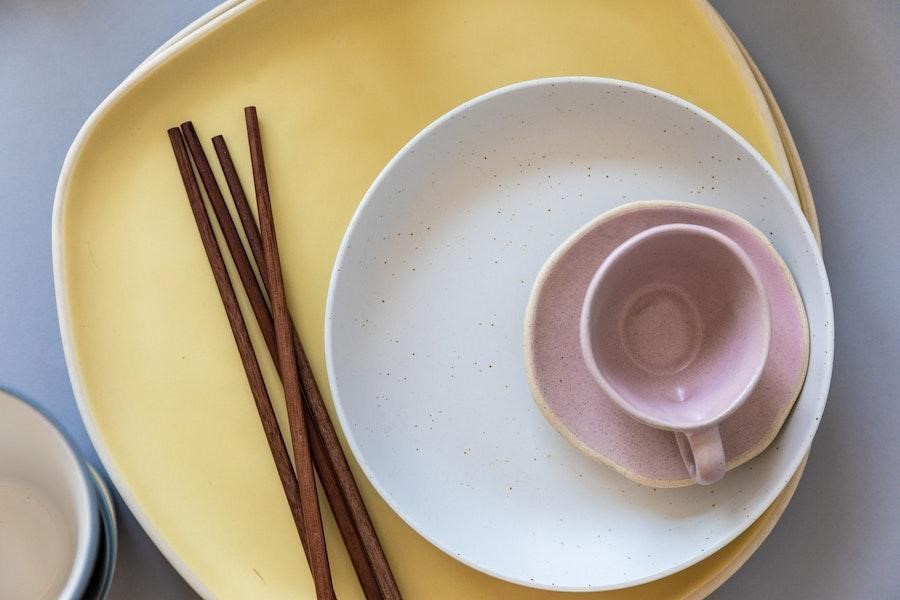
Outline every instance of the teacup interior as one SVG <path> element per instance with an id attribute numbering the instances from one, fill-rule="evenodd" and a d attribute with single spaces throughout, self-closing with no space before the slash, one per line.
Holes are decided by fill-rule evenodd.
<path id="1" fill-rule="evenodd" d="M 53 599 L 61 597 L 72 586 L 73 570 L 80 555 L 85 553 L 89 511 L 93 510 L 88 496 L 91 492 L 86 486 L 78 461 L 59 432 L 39 413 L 27 405 L 0 392 L 0 598 L 35 599 Z"/>
<path id="2" fill-rule="evenodd" d="M 603 379 L 619 397 L 643 418 L 668 427 L 691 429 L 728 413 L 752 389 L 768 353 L 770 330 L 768 303 L 746 257 L 734 243 L 711 229 L 690 225 L 657 227 L 631 239 L 613 253 L 599 272 L 586 301 L 587 323 L 592 358 Z"/>

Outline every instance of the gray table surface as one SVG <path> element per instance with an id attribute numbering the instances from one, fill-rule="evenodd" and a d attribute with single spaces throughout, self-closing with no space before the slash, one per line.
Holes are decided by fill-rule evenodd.
<path id="1" fill-rule="evenodd" d="M 837 344 L 831 396 L 801 484 L 783 518 L 757 554 L 715 594 L 715 598 L 900 598 L 900 411 L 897 406 L 900 378 L 900 152 L 900 4 L 894 0 L 768 0 L 764 1 L 714 0 L 714 4 L 745 43 L 767 77 L 790 124 L 808 172 L 818 209 L 836 312 Z M 129 0 L 0 0 L 0 258 L 0 386 L 49 409 L 63 424 L 92 463 L 100 466 L 77 412 L 66 371 L 57 324 L 51 275 L 50 220 L 54 188 L 67 148 L 88 114 L 139 62 L 174 33 L 217 4 L 214 0 Z M 119 500 L 121 536 L 119 563 L 112 599 L 196 598 L 148 539 Z"/>

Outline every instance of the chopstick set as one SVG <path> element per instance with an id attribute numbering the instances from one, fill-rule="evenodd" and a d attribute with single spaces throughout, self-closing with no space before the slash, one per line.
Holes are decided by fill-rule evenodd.
<path id="1" fill-rule="evenodd" d="M 317 599 L 335 599 L 318 499 L 315 474 L 317 473 L 366 599 L 398 599 L 402 598 L 341 446 L 288 309 L 272 211 L 259 121 L 255 107 L 246 107 L 245 115 L 259 221 L 257 225 L 223 136 L 215 136 L 212 141 L 257 270 L 253 266 L 192 122 L 167 130 L 185 190 L 235 340 L 261 422 L 314 581 Z M 194 174 L 195 167 L 268 349 L 274 361 L 284 389 L 295 472 L 273 408 L 239 303 L 218 245 L 200 188 Z"/>

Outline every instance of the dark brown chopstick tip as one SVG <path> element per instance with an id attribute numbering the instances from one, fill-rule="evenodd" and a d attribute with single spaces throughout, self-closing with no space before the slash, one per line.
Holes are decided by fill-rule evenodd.
<path id="1" fill-rule="evenodd" d="M 178 127 L 172 127 L 167 130 L 167 133 L 174 150 L 177 154 L 179 147 L 183 149 L 184 145 L 184 141 L 182 136 L 181 131 Z"/>

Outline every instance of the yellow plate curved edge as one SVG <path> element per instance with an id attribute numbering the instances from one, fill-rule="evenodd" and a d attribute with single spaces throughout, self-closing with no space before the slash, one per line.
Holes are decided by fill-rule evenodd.
<path id="1" fill-rule="evenodd" d="M 261 572 L 256 567 L 242 568 L 231 564 L 225 567 L 241 573 L 238 577 L 223 576 L 219 573 L 221 579 L 209 578 L 217 572 L 216 565 L 206 564 L 202 557 L 190 555 L 190 550 L 185 553 L 183 532 L 180 540 L 177 515 L 166 522 L 166 506 L 171 506 L 171 502 L 155 503 L 152 501 L 153 494 L 147 490 L 158 489 L 156 485 L 173 489 L 170 481 L 160 471 L 167 471 L 165 458 L 176 458 L 181 455 L 177 436 L 172 434 L 172 428 L 178 430 L 185 423 L 175 419 L 168 423 L 164 418 L 155 422 L 152 417 L 159 416 L 157 409 L 164 414 L 167 408 L 163 401 L 159 407 L 151 403 L 140 406 L 138 412 L 145 410 L 144 417 L 150 417 L 148 421 L 135 421 L 131 410 L 118 413 L 116 423 L 130 425 L 131 429 L 124 436 L 117 436 L 108 428 L 111 405 L 128 402 L 128 397 L 134 391 L 135 379 L 104 380 L 100 373 L 85 372 L 85 362 L 79 360 L 88 352 L 81 351 L 91 349 L 91 359 L 100 359 L 101 366 L 118 367 L 128 373 L 135 365 L 123 355 L 114 351 L 119 340 L 114 327 L 103 329 L 109 315 L 102 307 L 93 306 L 91 293 L 104 288 L 90 287 L 103 278 L 90 277 L 90 271 L 103 271 L 113 263 L 106 264 L 115 251 L 127 248 L 134 239 L 111 227 L 100 231 L 107 237 L 93 238 L 93 242 L 84 243 L 90 237 L 80 225 L 87 225 L 97 218 L 114 220 L 124 214 L 109 215 L 109 211 L 126 210 L 124 207 L 99 207 L 105 210 L 98 213 L 98 207 L 86 202 L 71 212 L 71 197 L 96 198 L 106 196 L 113 190 L 130 190 L 132 194 L 145 195 L 148 190 L 136 184 L 160 179 L 160 186 L 165 188 L 165 211 L 172 213 L 152 224 L 173 228 L 179 238 L 180 247 L 192 255 L 190 265 L 179 272 L 183 275 L 188 274 L 196 282 L 194 288 L 187 285 L 181 291 L 194 291 L 192 294 L 185 293 L 183 303 L 201 309 L 195 320 L 201 321 L 187 330 L 200 334 L 199 337 L 215 340 L 213 357 L 207 356 L 198 363 L 216 367 L 210 371 L 210 376 L 218 370 L 223 372 L 226 384 L 217 386 L 227 396 L 230 393 L 246 400 L 245 384 L 242 386 L 240 368 L 235 369 L 234 357 L 228 355 L 232 351 L 227 335 L 223 337 L 223 332 L 227 334 L 227 325 L 216 312 L 218 300 L 210 293 L 211 279 L 197 276 L 198 273 L 206 273 L 202 260 L 202 252 L 191 235 L 189 213 L 178 213 L 178 207 L 186 209 L 175 178 L 170 177 L 171 168 L 167 161 L 171 160 L 166 152 L 163 157 L 157 156 L 160 144 L 155 145 L 153 152 L 152 168 L 140 160 L 137 167 L 110 174 L 108 165 L 121 157 L 120 153 L 105 151 L 100 157 L 91 157 L 94 163 L 85 167 L 85 151 L 93 148 L 104 138 L 97 131 L 128 131 L 131 137 L 145 135 L 142 144 L 154 146 L 147 141 L 151 132 L 163 142 L 165 126 L 177 123 L 179 119 L 194 116 L 195 118 L 203 117 L 203 121 L 197 122 L 202 134 L 204 123 L 228 123 L 229 139 L 242 141 L 239 110 L 243 104 L 255 100 L 264 107 L 279 103 L 258 101 L 258 96 L 239 98 L 223 102 L 219 108 L 221 115 L 211 115 L 209 105 L 201 112 L 195 112 L 193 115 L 184 114 L 171 106 L 155 116 L 154 122 L 159 121 L 158 131 L 147 132 L 142 127 L 127 127 L 134 120 L 127 117 L 130 111 L 141 105 L 141 100 L 135 104 L 136 89 L 149 85 L 145 79 L 153 79 L 155 70 L 163 68 L 173 70 L 171 65 L 191 48 L 202 44 L 205 37 L 221 33 L 216 30 L 232 25 L 230 34 L 224 35 L 233 41 L 241 33 L 234 30 L 233 22 L 246 13 L 252 15 L 258 11 L 254 18 L 270 26 L 260 28 L 258 23 L 255 32 L 270 31 L 276 25 L 282 25 L 282 33 L 285 33 L 282 20 L 286 7 L 283 2 L 232 2 L 221 15 L 208 15 L 200 20 L 204 24 L 195 29 L 192 27 L 181 34 L 185 37 L 144 64 L 105 101 L 83 127 L 64 164 L 54 213 L 54 270 L 63 339 L 74 389 L 90 434 L 101 458 L 135 515 L 167 557 L 196 590 L 206 597 L 232 597 L 239 591 L 264 593 L 267 585 Z M 746 136 L 776 167 L 784 178 L 786 171 L 785 151 L 775 135 L 771 115 L 760 102 L 760 96 L 745 62 L 734 54 L 735 46 L 728 38 L 722 37 L 721 23 L 712 18 L 711 10 L 704 2 L 671 3 L 664 5 L 643 6 L 636 11 L 624 3 L 610 3 L 602 9 L 609 12 L 604 15 L 616 20 L 618 26 L 629 23 L 629 17 L 640 20 L 641 27 L 646 27 L 647 19 L 652 18 L 651 34 L 665 33 L 674 35 L 670 25 L 660 23 L 666 19 L 681 19 L 705 34 L 690 40 L 703 52 L 721 43 L 728 53 L 727 60 L 711 60 L 715 67 L 706 71 L 706 88 L 702 81 L 691 81 L 684 89 L 679 88 L 679 80 L 666 81 L 666 77 L 653 74 L 647 64 L 635 70 L 643 79 L 633 74 L 629 77 L 685 96 L 721 116 L 741 133 Z M 363 489 L 390 556 L 394 557 L 394 565 L 403 588 L 410 597 L 417 597 L 427 589 L 429 597 L 436 597 L 438 590 L 428 587 L 427 579 L 441 586 L 447 597 L 477 597 L 490 594 L 492 597 L 536 597 L 535 594 L 543 594 L 494 580 L 455 563 L 449 558 L 437 552 L 409 530 L 392 512 L 386 510 L 380 499 L 363 483 Z M 723 581 L 749 557 L 776 522 L 799 480 L 800 470 L 773 506 L 738 539 L 706 561 L 670 577 L 634 589 L 607 592 L 603 597 L 672 597 L 672 596 L 699 597 L 708 593 Z M 428 15 L 428 11 L 436 9 L 406 6 L 403 2 L 389 6 L 393 12 L 378 12 L 378 7 L 349 13 L 347 7 L 306 6 L 298 9 L 306 19 L 301 25 L 310 27 L 310 33 L 316 33 L 316 24 L 320 27 L 319 33 L 334 25 L 338 18 L 357 18 L 359 12 L 366 12 L 375 17 L 377 27 L 387 28 L 381 37 L 376 34 L 373 38 L 383 46 L 378 49 L 384 53 L 393 50 L 389 45 L 396 42 L 393 35 L 412 29 L 408 25 L 425 16 L 425 22 L 435 23 L 441 17 L 459 18 L 467 8 L 471 11 L 462 16 L 480 15 L 480 19 L 473 17 L 471 22 L 490 22 L 499 27 L 492 31 L 490 27 L 483 27 L 486 31 L 498 35 L 503 33 L 500 28 L 511 29 L 522 34 L 526 30 L 539 33 L 547 29 L 545 16 L 551 20 L 559 15 L 540 15 L 532 13 L 531 18 L 510 28 L 507 15 L 501 9 L 509 7 L 498 3 L 476 7 L 465 3 L 458 7 L 458 14 Z M 317 236 L 310 236 L 319 243 L 315 243 L 313 249 L 301 244 L 297 247 L 304 250 L 305 262 L 320 263 L 319 273 L 325 268 L 325 277 L 316 277 L 317 272 L 308 273 L 301 279 L 306 282 L 308 277 L 319 283 L 318 302 L 308 301 L 299 311 L 301 331 L 321 332 L 321 314 L 316 322 L 314 313 L 320 313 L 324 302 L 324 287 L 327 287 L 331 261 L 349 215 L 371 178 L 357 177 L 356 185 L 364 185 L 357 196 L 345 194 L 345 203 L 352 203 L 343 218 L 325 215 L 329 228 L 338 232 L 330 241 L 327 235 L 317 240 Z M 626 50 L 619 49 L 619 53 L 610 60 L 611 48 L 606 46 L 604 71 L 582 71 L 589 74 L 628 75 L 634 64 L 639 58 L 646 60 L 654 56 L 653 44 L 659 41 L 650 39 L 652 35 L 646 36 Z M 250 466 L 263 472 L 258 485 L 268 488 L 268 499 L 275 513 L 278 512 L 280 490 L 271 484 L 272 477 L 265 476 L 266 451 L 258 452 Z M 497 87 L 488 81 L 480 81 L 475 84 L 457 85 L 457 88 L 471 87 L 476 92 L 452 100 L 441 99 L 450 105 L 444 108 L 438 98 L 437 90 L 431 90 L 435 97 L 418 98 L 419 103 L 439 104 L 435 116 L 460 101 L 486 90 L 484 86 Z M 346 593 L 359 594 L 344 556 L 339 553 L 332 559 L 338 564 L 336 570 L 339 588 Z M 284 561 L 286 571 L 297 571 L 295 567 L 299 564 L 299 573 L 295 573 L 296 585 L 289 588 L 303 598 L 310 590 L 301 561 Z M 142 333 L 158 337 L 148 344 L 126 344 L 124 350 L 151 351 L 161 341 L 171 342 L 171 338 L 154 331 L 155 327 L 147 327 Z M 252 411 L 236 411 L 239 419 L 229 423 L 237 426 L 243 436 L 262 438 L 252 427 L 244 428 L 247 423 L 254 425 Z M 375 131 L 368 132 L 387 136 L 399 145 L 428 121 L 405 125 L 413 130 L 405 136 L 376 127 Z M 189 415 L 199 419 L 194 425 L 202 426 L 205 418 L 215 423 L 214 402 L 203 407 L 212 409 L 210 411 L 199 410 Z M 390 147 L 378 149 L 388 155 L 366 161 L 370 169 L 375 168 L 372 177 L 394 150 Z M 133 315 L 147 316 L 146 312 L 132 305 L 132 315 L 113 315 L 111 320 L 123 319 L 119 324 L 127 324 Z M 321 334 L 316 343 L 310 344 L 321 377 Z M 152 295 L 153 281 L 127 281 L 128 284 L 136 284 L 139 291 Z M 285 527 L 285 521 L 281 513 L 271 520 L 276 530 L 290 532 L 290 526 Z M 296 554 L 296 542 L 288 535 L 277 541 L 287 543 L 287 555 Z M 187 308 L 171 302 L 161 310 L 157 309 L 158 316 L 163 317 L 173 310 Z M 160 447 L 161 438 L 174 442 L 175 449 L 168 456 Z M 573 3 L 573 8 L 581 10 L 576 16 L 586 17 L 593 8 L 581 3 Z M 153 276 L 164 276 L 172 271 L 152 272 L 161 266 L 152 260 L 145 266 L 151 267 L 150 280 Z M 153 389 L 151 381 L 141 380 L 138 385 L 151 386 L 142 390 L 152 397 L 154 391 L 165 392 L 164 384 L 159 390 Z M 164 79 L 155 83 L 164 88 L 154 91 L 158 95 L 167 90 L 166 85 L 175 85 L 172 81 L 165 81 L 165 74 L 154 77 Z M 152 435 L 140 436 L 146 425 L 152 430 L 156 427 L 168 435 L 152 436 Z M 288 267 L 299 272 L 310 265 L 303 266 L 304 259 L 299 259 Z M 188 469 L 188 481 L 181 482 L 192 485 L 197 480 L 197 471 Z M 137 478 L 122 467 L 137 465 L 138 471 L 145 467 Z M 215 543 L 216 537 L 228 538 L 227 532 L 213 532 L 207 543 Z M 282 192 L 295 192 L 303 188 L 295 183 L 283 187 Z M 127 450 L 132 445 L 151 450 L 149 455 L 141 451 L 130 453 Z M 515 77 L 513 80 L 533 77 L 536 72 L 525 68 L 523 76 Z M 195 345 L 196 338 L 187 335 L 175 338 Z M 86 333 L 88 322 L 100 329 L 91 336 Z M 727 104 L 730 114 L 723 114 L 723 110 L 715 110 L 718 103 Z M 244 534 L 247 533 L 246 523 L 231 523 Z M 587 21 L 593 24 L 594 34 L 602 26 L 596 19 Z M 185 354 L 184 361 L 193 362 L 197 367 L 196 356 Z M 146 211 L 155 207 L 140 205 L 129 210 Z M 246 513 L 227 514 L 234 518 L 247 520 Z M 683 22 L 680 29 L 674 28 L 683 35 L 690 30 Z M 177 253 L 172 253 L 169 258 L 176 258 L 174 263 L 185 262 Z M 349 24 L 355 33 L 365 33 L 365 29 L 354 28 L 352 22 Z M 181 64 L 183 74 L 193 72 L 191 68 Z M 134 374 L 147 376 L 147 369 L 138 369 Z M 519 5 L 540 12 L 541 6 Z M 165 297 L 176 301 L 181 298 L 180 293 Z M 201 302 L 188 302 L 189 297 L 200 296 Z M 204 389 L 194 389 L 194 392 L 204 393 L 209 381 L 204 381 Z M 76 273 L 78 267 L 70 267 L 69 261 L 85 268 Z M 334 53 L 326 57 L 325 65 L 334 60 Z M 324 257 L 322 260 L 310 260 L 310 254 Z M 206 457 L 219 460 L 221 455 L 212 453 Z M 84 337 L 91 337 L 91 343 L 85 348 Z M 173 373 L 176 379 L 185 375 L 182 371 Z M 189 494 L 199 490 L 186 485 Z M 230 541 L 246 541 L 241 535 Z M 232 141 L 233 150 L 243 145 Z M 179 493 L 161 495 L 169 499 Z M 457 95 L 464 94 L 465 90 L 455 89 Z M 457 34 L 466 37 L 467 31 L 458 31 Z M 708 97 L 703 94 L 711 89 L 714 92 Z M 224 44 L 218 44 L 216 47 L 220 53 Z M 279 112 L 280 122 L 286 111 Z M 635 45 L 641 49 L 636 53 L 633 51 Z M 551 65 L 543 65 L 544 69 L 554 68 Z M 134 291 L 126 284 L 125 291 Z M 167 229 L 160 229 L 158 233 L 165 233 Z M 447 40 L 455 45 L 458 40 Z M 145 438 L 137 441 L 132 436 Z M 281 207 L 286 213 L 290 207 Z M 418 561 L 409 558 L 418 555 Z M 626 14 L 629 10 L 639 14 Z M 146 261 L 147 255 L 142 255 L 142 260 Z M 234 490 L 246 495 L 244 490 Z M 186 497 L 189 502 L 197 499 Z M 71 241 L 80 235 L 79 241 Z M 112 308 L 121 303 L 112 303 Z M 559 61 L 566 57 L 555 57 Z M 222 486 L 220 480 L 214 484 Z M 127 264 L 132 267 L 136 261 Z M 727 87 L 731 92 L 723 92 Z M 292 294 L 296 299 L 300 294 Z M 558 71 L 552 71 L 553 74 L 560 74 Z M 281 146 L 284 140 L 276 143 Z M 209 131 L 207 137 L 215 132 Z M 385 63 L 379 63 L 384 69 Z M 177 216 L 177 222 L 171 218 Z M 446 22 L 440 23 L 445 28 Z M 424 115 L 417 115 L 420 120 Z M 286 149 L 290 144 L 283 144 Z M 311 309 L 310 304 L 317 304 Z M 308 334 L 305 339 L 312 339 Z M 226 363 L 230 368 L 223 368 Z M 329 539 L 336 539 L 332 534 Z M 212 441 L 208 436 L 206 442 Z"/>

